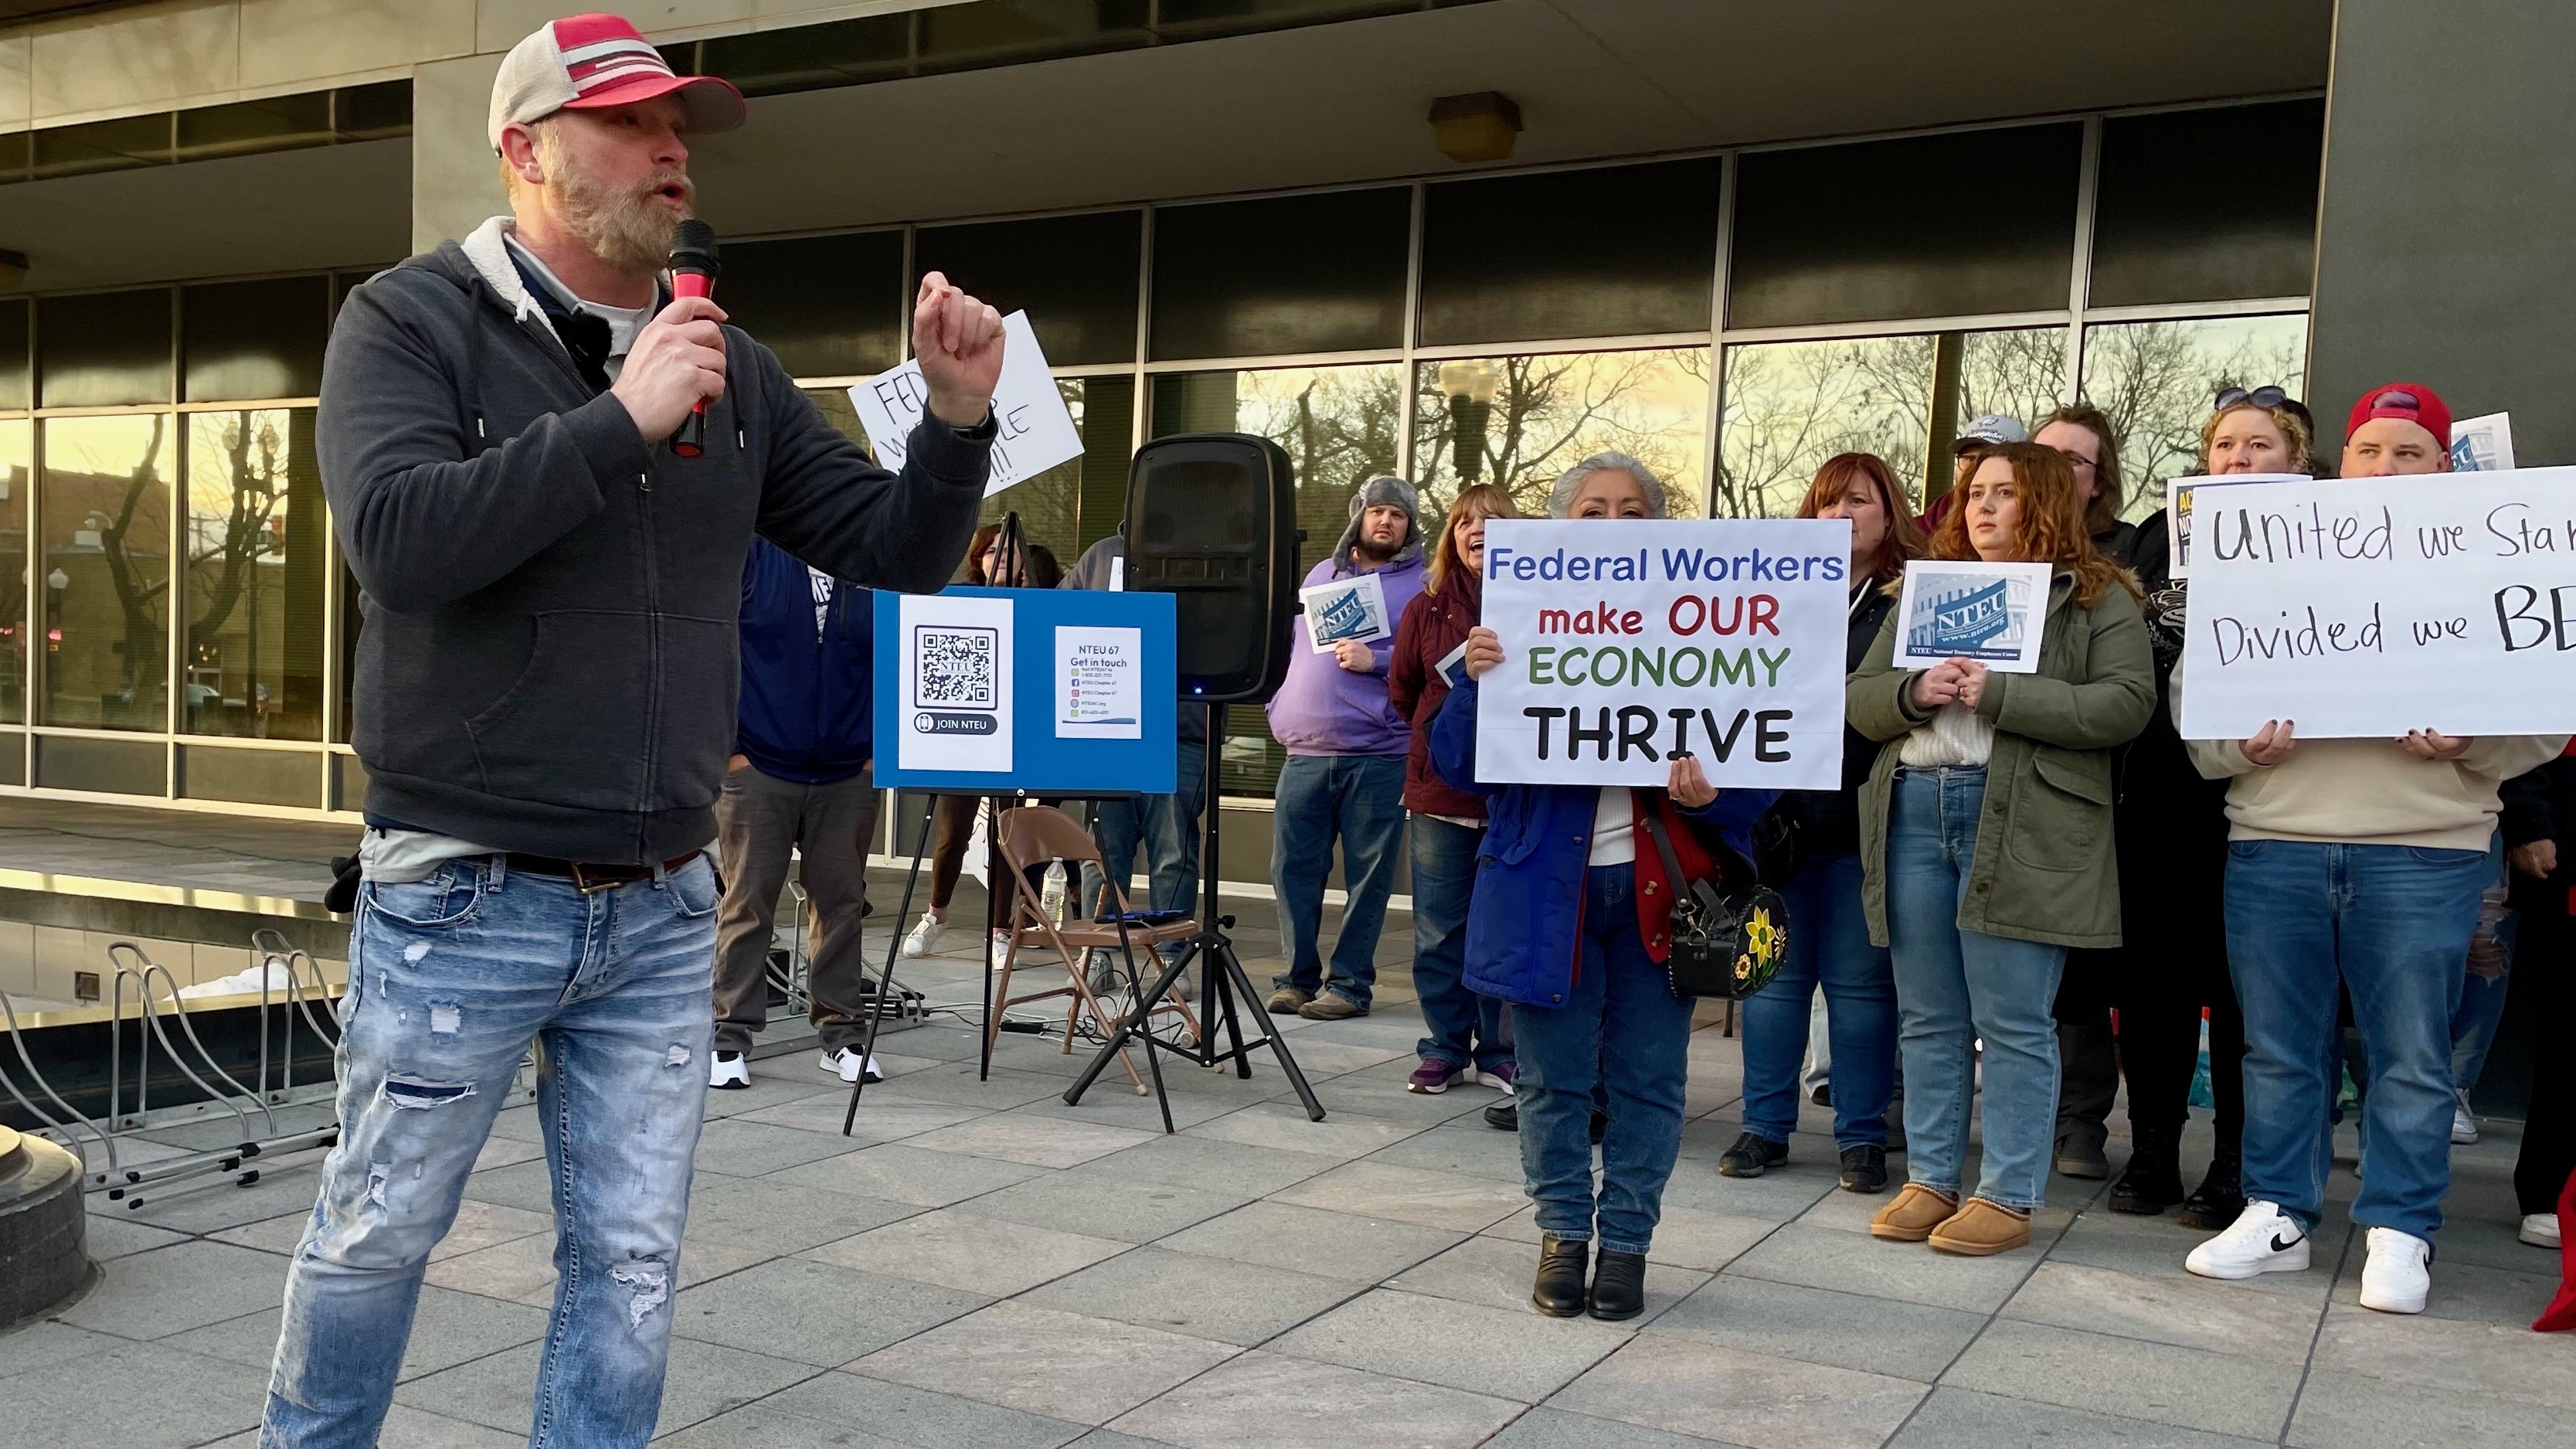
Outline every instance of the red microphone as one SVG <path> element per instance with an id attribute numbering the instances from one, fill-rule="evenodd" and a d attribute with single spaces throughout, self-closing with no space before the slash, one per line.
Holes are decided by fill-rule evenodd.
<path id="1" fill-rule="evenodd" d="M 712 227 L 700 219 L 681 221 L 671 259 L 673 298 L 710 298 L 720 269 L 716 239 Z M 687 458 L 703 456 L 707 401 L 701 399 L 670 442 L 675 455 Z"/>

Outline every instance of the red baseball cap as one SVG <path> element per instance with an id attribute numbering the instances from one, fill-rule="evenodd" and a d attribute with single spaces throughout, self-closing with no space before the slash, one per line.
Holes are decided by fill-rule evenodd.
<path id="1" fill-rule="evenodd" d="M 677 95 L 687 106 L 690 132 L 720 132 L 740 127 L 747 115 L 745 100 L 733 84 L 714 76 L 677 76 L 659 52 L 623 17 L 611 14 L 585 14 L 553 20 L 521 40 L 503 60 L 493 87 L 486 137 L 497 153 L 506 125 L 527 124 L 564 109 L 593 109 L 629 104 L 665 95 Z"/>
<path id="2" fill-rule="evenodd" d="M 2430 433 L 2439 447 L 2447 449 L 2451 443 L 2452 415 L 2446 403 L 2429 387 L 2410 382 L 2391 382 L 2367 391 L 2353 406 L 2347 425 L 2347 438 L 2369 420 L 2380 418 L 2395 418 L 2416 423 Z"/>

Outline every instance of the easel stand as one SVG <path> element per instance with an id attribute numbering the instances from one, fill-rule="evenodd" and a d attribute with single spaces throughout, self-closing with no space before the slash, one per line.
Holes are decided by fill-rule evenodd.
<path id="1" fill-rule="evenodd" d="M 1251 1078 L 1250 1053 L 1265 1046 L 1272 1052 L 1312 1121 L 1322 1121 L 1325 1111 L 1268 1015 L 1225 930 L 1234 919 L 1220 914 L 1219 821 L 1222 812 L 1219 787 L 1226 705 L 1210 706 L 1202 848 L 1200 928 L 1150 987 L 1136 994 L 1134 1009 L 1062 1097 L 1068 1105 L 1078 1105 L 1082 1096 L 1132 1038 L 1145 1042 L 1155 1091 L 1167 1134 L 1175 1130 L 1157 1054 L 1171 1052 L 1209 1069 L 1232 1061 L 1239 1078 Z M 1185 1044 L 1165 1040 L 1149 1029 L 1149 1011 L 1194 964 L 1202 967 L 1202 1014 L 1197 1041 Z M 1261 1013 L 1261 1034 L 1247 1041 L 1240 1020 L 1241 1004 Z M 1229 1045 L 1221 1053 L 1215 1044 L 1220 1021 Z"/>

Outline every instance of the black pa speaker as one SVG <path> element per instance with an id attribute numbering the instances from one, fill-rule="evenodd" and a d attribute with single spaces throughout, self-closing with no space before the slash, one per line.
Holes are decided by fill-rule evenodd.
<path id="1" fill-rule="evenodd" d="M 1170 436 L 1145 443 L 1133 460 L 1126 503 L 1126 588 L 1176 595 L 1178 687 L 1183 698 L 1221 704 L 1266 702 L 1279 687 L 1291 659 L 1298 578 L 1293 468 L 1283 448 L 1265 438 L 1231 432 Z"/>

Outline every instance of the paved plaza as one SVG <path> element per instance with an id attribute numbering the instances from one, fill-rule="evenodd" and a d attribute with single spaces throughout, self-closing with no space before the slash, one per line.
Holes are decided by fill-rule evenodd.
<path id="1" fill-rule="evenodd" d="M 2092 1446 L 2533 1446 L 2576 1442 L 2576 1338 L 2526 1331 L 2554 1281 L 2554 1259 L 2512 1239 L 2511 1125 L 2462 1150 L 2428 1313 L 2402 1320 L 2358 1308 L 2359 1241 L 2339 1215 L 2320 1236 L 2317 1269 L 2231 1286 L 2185 1276 L 2186 1229 L 2102 1210 L 2103 1184 L 2055 1179 L 2034 1250 L 1968 1261 L 1866 1237 L 1876 1198 L 1835 1191 L 1830 1141 L 1812 1109 L 1788 1167 L 1748 1182 L 1716 1173 L 1738 1126 L 1738 1047 L 1712 1016 L 1692 1046 L 1691 1121 L 1654 1248 L 1647 1315 L 1627 1325 L 1541 1318 L 1525 1304 L 1538 1235 L 1520 1190 L 1516 1139 L 1481 1123 L 1492 1091 L 1405 1092 L 1418 1025 L 1404 978 L 1410 923 L 1391 917 L 1377 1014 L 1344 1023 L 1296 1023 L 1290 1040 L 1331 1114 L 1309 1124 L 1266 1058 L 1249 1081 L 1173 1066 L 1174 1137 L 1114 1071 L 1076 1108 L 1060 1095 L 1085 1058 L 1038 1037 L 1004 1036 L 989 1080 L 977 1080 L 975 1034 L 952 1015 L 886 1040 L 887 1082 L 867 1092 L 854 1137 L 839 1134 L 846 1094 L 806 1050 L 758 1061 L 752 1090 L 710 1094 L 660 1432 L 673 1449 L 1052 1449 L 1056 1447 L 1603 1449 Z M 21 1442 L 63 1449 L 252 1444 L 289 1254 L 315 1193 L 311 1158 L 258 1182 L 157 1198 L 136 1212 L 94 1198 L 91 1243 L 104 1279 L 75 1306 L 0 1339 L 0 1391 Z M 385 1444 L 397 1449 L 493 1449 L 522 1442 L 552 1273 L 547 1188 L 532 1107 L 505 1110 L 430 1276 Z M 975 999 L 971 932 L 909 974 L 936 1005 Z M 1265 904 L 1242 902 L 1246 953 L 1275 951 Z M 2336 1189 L 2353 1188 L 2348 1139 Z"/>

